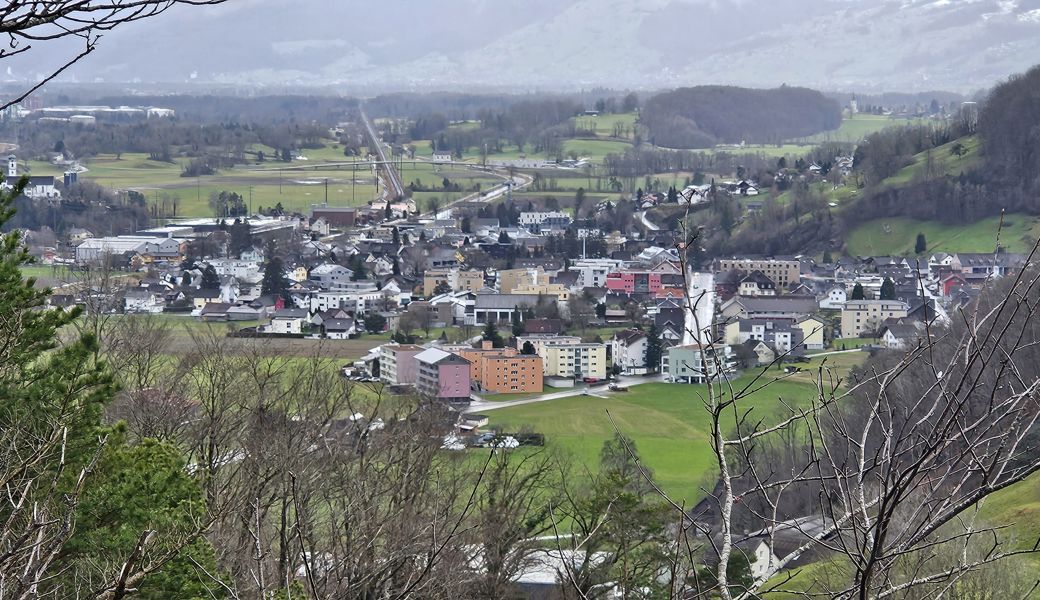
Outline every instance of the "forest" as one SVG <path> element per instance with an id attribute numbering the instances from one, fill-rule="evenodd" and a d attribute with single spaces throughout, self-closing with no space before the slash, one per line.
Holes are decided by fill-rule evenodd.
<path id="1" fill-rule="evenodd" d="M 649 130 L 651 143 L 670 148 L 708 148 L 721 143 L 731 144 L 748 143 L 778 143 L 787 139 L 811 135 L 819 132 L 837 128 L 841 122 L 841 111 L 838 103 L 817 91 L 805 88 L 785 86 L 773 89 L 751 89 L 728 86 L 698 86 L 661 93 L 647 100 L 641 114 L 641 121 Z"/>

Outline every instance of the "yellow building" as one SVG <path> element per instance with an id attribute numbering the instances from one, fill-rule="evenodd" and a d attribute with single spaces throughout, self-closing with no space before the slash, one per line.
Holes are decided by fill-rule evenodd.
<path id="1" fill-rule="evenodd" d="M 799 328 L 803 331 L 803 345 L 806 350 L 816 350 L 825 348 L 826 344 L 826 333 L 827 323 L 817 317 L 807 316 L 795 322 L 795 326 Z"/>
<path id="2" fill-rule="evenodd" d="M 485 287 L 484 274 L 482 270 L 467 270 L 451 269 L 449 270 L 433 270 L 425 272 L 423 282 L 423 295 L 428 298 L 434 296 L 436 288 L 441 284 L 446 284 L 452 292 L 467 291 L 475 292 Z"/>
<path id="3" fill-rule="evenodd" d="M 541 283 L 539 284 L 523 284 L 515 287 L 511 293 L 520 294 L 542 295 L 555 297 L 559 302 L 567 302 L 570 296 L 570 292 L 563 284 L 549 283 Z"/>
<path id="4" fill-rule="evenodd" d="M 896 300 L 872 300 L 854 300 L 846 302 L 841 311 L 841 337 L 858 337 L 863 333 L 873 333 L 879 329 L 883 321 L 889 319 L 906 317 L 908 313 L 908 306 L 904 302 Z"/>
<path id="5" fill-rule="evenodd" d="M 521 286 L 528 286 L 549 285 L 549 277 L 541 266 L 536 268 L 527 268 L 502 270 L 498 272 L 498 279 L 500 292 L 504 294 L 522 293 L 514 290 Z"/>
<path id="6" fill-rule="evenodd" d="M 543 346 L 542 351 L 544 374 L 548 376 L 570 378 L 580 378 L 589 377 L 599 379 L 605 379 L 607 375 L 607 353 L 605 344 L 568 344 L 570 345 Z"/>

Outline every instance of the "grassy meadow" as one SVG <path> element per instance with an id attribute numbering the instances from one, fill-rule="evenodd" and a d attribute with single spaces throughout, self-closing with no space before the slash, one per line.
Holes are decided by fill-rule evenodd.
<path id="1" fill-rule="evenodd" d="M 1028 252 L 1040 235 L 1040 218 L 1023 214 L 1010 214 L 1003 217 L 1003 228 L 1000 216 L 989 217 L 970 224 L 948 225 L 932 221 L 923 221 L 902 217 L 872 220 L 864 223 L 849 233 L 846 239 L 846 252 L 855 256 L 882 255 L 906 255 L 913 254 L 917 233 L 925 233 L 928 252 L 995 252 L 999 232 L 1000 245 L 1013 252 Z"/>
<path id="2" fill-rule="evenodd" d="M 652 383 L 633 387 L 627 392 L 596 391 L 601 397 L 584 395 L 508 408 L 489 412 L 490 426 L 506 430 L 525 428 L 545 434 L 548 446 L 565 451 L 591 470 L 598 468 L 599 455 L 603 442 L 614 436 L 615 428 L 633 440 L 645 464 L 653 470 L 655 479 L 674 500 L 692 505 L 704 496 L 703 488 L 712 486 L 715 472 L 714 459 L 709 443 L 710 417 L 704 406 L 704 387 L 691 385 Z M 780 381 L 754 393 L 744 401 L 744 407 L 755 407 L 755 414 L 765 417 L 779 412 L 781 406 L 777 399 L 781 397 L 797 406 L 813 397 L 816 389 L 807 381 Z M 745 377 L 735 382 L 739 385 L 750 380 Z"/>

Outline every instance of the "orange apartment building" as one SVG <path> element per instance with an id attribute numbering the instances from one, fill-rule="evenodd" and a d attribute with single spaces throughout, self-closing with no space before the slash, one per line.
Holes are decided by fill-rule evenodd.
<path id="1" fill-rule="evenodd" d="M 471 378 L 480 385 L 480 390 L 495 393 L 519 393 L 540 392 L 543 388 L 543 370 L 542 359 L 536 355 L 521 355 L 513 348 L 491 348 L 491 342 L 484 341 L 481 348 L 464 349 L 456 352 L 471 363 Z"/>

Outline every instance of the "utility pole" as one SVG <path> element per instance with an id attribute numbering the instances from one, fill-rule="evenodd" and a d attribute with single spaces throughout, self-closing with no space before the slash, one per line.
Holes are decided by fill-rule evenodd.
<path id="1" fill-rule="evenodd" d="M 252 215 L 252 200 L 253 186 L 249 186 L 248 188 L 249 194 L 249 214 Z"/>
<path id="2" fill-rule="evenodd" d="M 327 208 L 328 204 L 328 178 L 324 178 L 324 194 L 325 198 L 324 199 L 324 203 Z"/>

